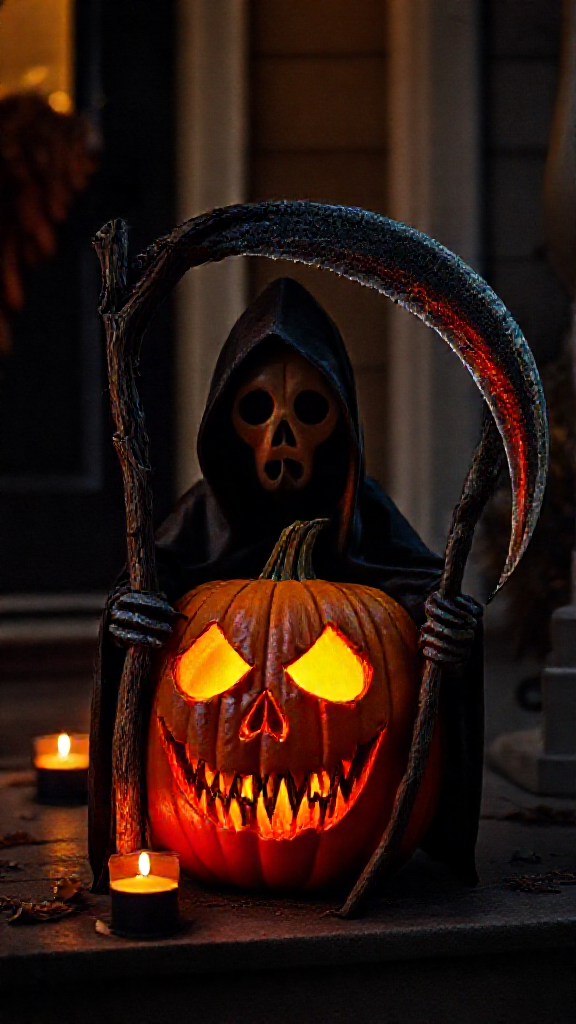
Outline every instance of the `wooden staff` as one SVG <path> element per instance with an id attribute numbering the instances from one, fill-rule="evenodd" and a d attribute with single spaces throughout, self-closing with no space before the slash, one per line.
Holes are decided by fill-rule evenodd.
<path id="1" fill-rule="evenodd" d="M 149 480 L 148 441 L 142 409 L 135 381 L 142 333 L 127 314 L 121 312 L 127 293 L 127 263 L 128 243 L 126 223 L 116 219 L 97 232 L 94 243 L 101 264 L 103 288 L 99 310 L 105 326 L 108 375 L 112 413 L 115 425 L 114 443 L 122 469 L 127 531 L 127 554 L 130 585 L 134 591 L 154 591 L 158 590 L 152 512 L 152 496 Z M 145 646 L 135 644 L 127 650 L 119 691 L 112 750 L 112 790 L 117 852 L 128 853 L 147 846 L 146 804 L 144 790 L 143 749 L 144 709 L 151 664 L 151 649 Z"/>
<path id="2" fill-rule="evenodd" d="M 422 781 L 437 720 L 442 676 L 442 665 L 435 661 L 426 660 L 419 696 L 419 703 L 407 768 L 397 793 L 392 815 L 379 845 L 339 913 L 344 919 L 358 915 L 375 884 L 398 853 Z M 493 490 L 504 461 L 504 452 L 493 417 L 488 413 L 485 418 L 482 436 L 474 455 L 471 467 L 465 482 L 461 498 L 454 511 L 447 544 L 444 568 L 439 588 L 440 597 L 453 598 L 460 593 L 465 567 L 472 543 L 474 531 L 483 509 Z"/>

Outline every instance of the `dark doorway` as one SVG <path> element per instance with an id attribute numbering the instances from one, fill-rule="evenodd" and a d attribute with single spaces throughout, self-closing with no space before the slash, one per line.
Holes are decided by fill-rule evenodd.
<path id="1" fill-rule="evenodd" d="M 57 255 L 28 276 L 25 308 L 11 322 L 13 344 L 0 369 L 0 589 L 6 593 L 102 590 L 109 586 L 124 558 L 123 501 L 119 468 L 111 443 L 112 428 L 106 386 L 103 339 L 96 311 L 99 288 L 99 267 L 90 243 L 94 233 L 108 218 L 122 216 L 131 226 L 131 256 L 174 226 L 174 123 L 173 80 L 174 58 L 174 0 L 78 0 L 75 6 L 75 104 L 94 118 L 103 136 L 98 170 L 61 230 Z M 172 397 L 172 315 L 169 305 L 161 311 L 145 340 L 141 371 L 141 391 L 150 435 L 156 515 L 163 518 L 172 503 L 173 402 Z"/>

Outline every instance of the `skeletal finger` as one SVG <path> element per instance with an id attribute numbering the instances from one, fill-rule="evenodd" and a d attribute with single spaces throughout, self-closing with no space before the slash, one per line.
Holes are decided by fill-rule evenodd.
<path id="1" fill-rule="evenodd" d="M 139 645 L 152 647 L 160 650 L 164 645 L 163 641 L 152 635 L 143 634 L 132 630 L 124 629 L 111 623 L 110 628 L 111 634 L 125 646 Z"/>
<path id="2" fill-rule="evenodd" d="M 439 600 L 434 602 L 430 598 L 425 604 L 425 611 L 429 620 L 445 624 L 449 627 L 456 627 L 475 628 L 477 621 L 476 617 L 468 612 L 453 606 L 447 602 Z"/>
<path id="3" fill-rule="evenodd" d="M 471 643 L 460 643 L 427 633 L 420 635 L 419 646 L 421 649 L 425 646 L 430 646 L 438 650 L 451 652 L 455 657 L 466 660 L 471 648 Z"/>
<path id="4" fill-rule="evenodd" d="M 139 613 L 123 609 L 114 609 L 112 616 L 112 622 L 119 624 L 121 627 L 130 629 L 137 628 L 142 628 L 142 632 L 161 633 L 159 634 L 171 635 L 172 631 L 172 627 L 169 623 L 149 618 Z"/>
<path id="5" fill-rule="evenodd" d="M 123 608 L 136 611 L 146 610 L 153 611 L 162 615 L 166 618 L 173 618 L 178 614 L 164 598 L 152 593 L 130 591 L 121 595 L 118 599 L 115 605 L 116 608 Z"/>
<path id="6" fill-rule="evenodd" d="M 436 609 L 443 612 L 454 615 L 459 615 L 464 614 L 476 619 L 480 618 L 483 614 L 483 609 L 482 605 L 469 595 L 463 595 L 461 594 L 451 598 L 443 598 L 437 591 L 430 595 L 425 603 L 425 608 Z"/>
<path id="7" fill-rule="evenodd" d="M 459 665 L 463 665 L 466 659 L 444 648 L 439 649 L 432 646 L 426 645 L 421 648 L 423 654 L 426 659 L 440 664 Z"/>
<path id="8" fill-rule="evenodd" d="M 483 606 L 470 595 L 459 595 L 455 600 L 457 604 L 469 614 L 477 619 L 483 617 Z"/>
<path id="9" fill-rule="evenodd" d="M 428 620 L 421 629 L 421 635 L 438 638 L 438 640 L 458 644 L 471 644 L 475 636 L 475 628 L 462 628 L 462 626 L 455 628 L 451 628 L 443 623 L 432 620 Z"/>

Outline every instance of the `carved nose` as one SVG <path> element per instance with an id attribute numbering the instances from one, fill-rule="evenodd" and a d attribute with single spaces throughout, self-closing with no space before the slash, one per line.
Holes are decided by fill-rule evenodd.
<path id="1" fill-rule="evenodd" d="M 263 733 L 268 733 L 281 743 L 288 735 L 288 724 L 277 702 L 269 691 L 264 690 L 250 708 L 243 720 L 240 729 L 240 735 L 242 739 L 247 740 Z"/>
<path id="2" fill-rule="evenodd" d="M 271 447 L 274 448 L 283 444 L 293 448 L 297 446 L 296 438 L 289 424 L 286 420 L 282 420 L 278 426 L 272 438 Z"/>

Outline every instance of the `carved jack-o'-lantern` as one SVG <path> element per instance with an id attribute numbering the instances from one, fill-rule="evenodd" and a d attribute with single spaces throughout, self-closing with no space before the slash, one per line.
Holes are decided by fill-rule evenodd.
<path id="1" fill-rule="evenodd" d="M 260 579 L 207 583 L 184 597 L 178 606 L 183 616 L 158 665 L 158 681 L 150 727 L 147 776 L 150 825 L 155 846 L 178 850 L 184 871 L 203 880 L 280 889 L 321 887 L 362 867 L 381 838 L 405 767 L 413 728 L 421 667 L 417 647 L 417 629 L 406 612 L 380 590 L 353 584 L 335 584 L 315 579 L 311 564 L 311 549 L 320 524 L 296 524 L 285 531 Z M 405 856 L 418 844 L 435 811 L 440 777 L 439 741 L 436 735 L 425 777 L 401 849 Z"/>

